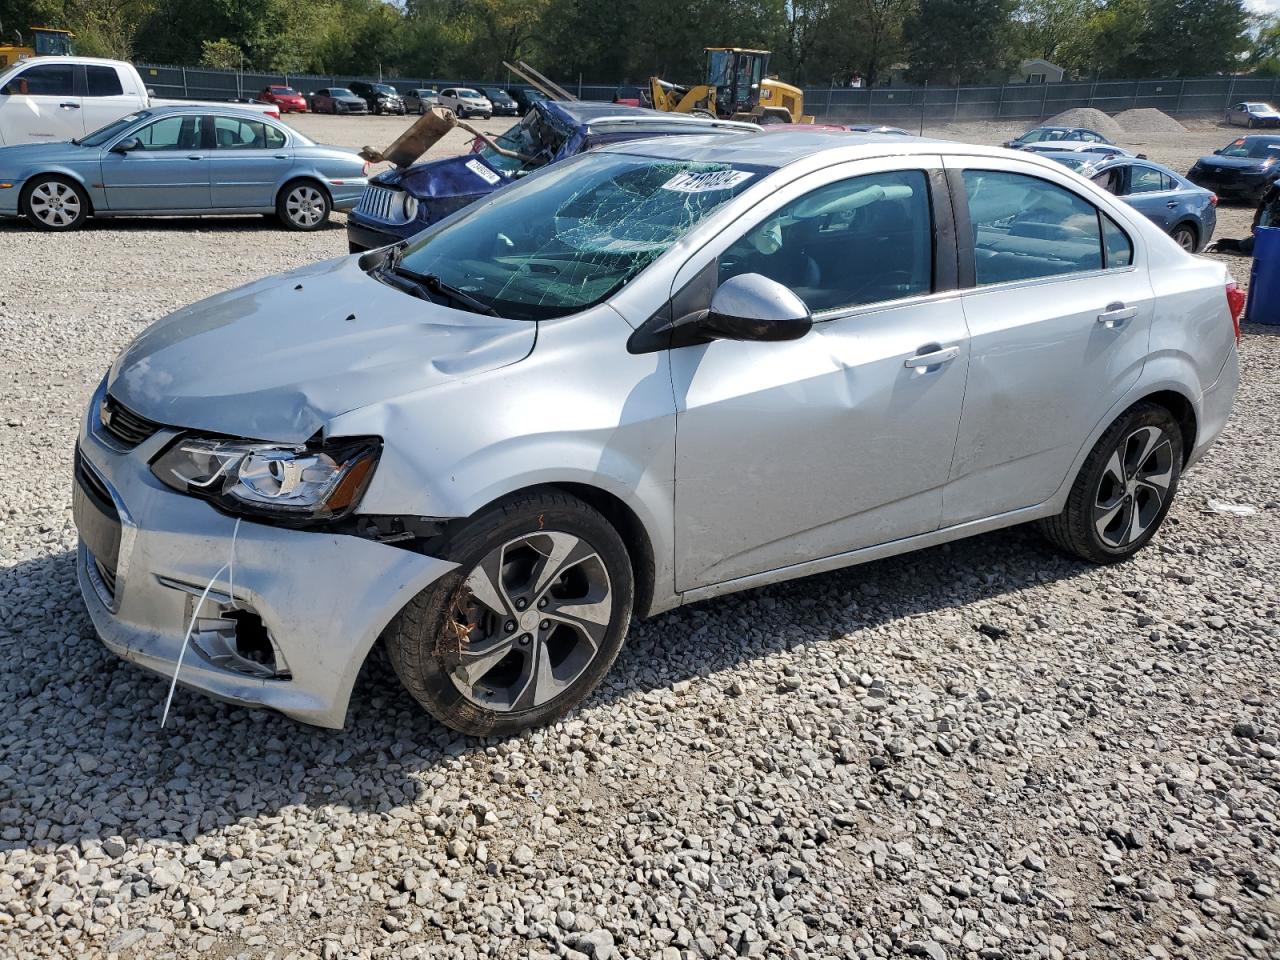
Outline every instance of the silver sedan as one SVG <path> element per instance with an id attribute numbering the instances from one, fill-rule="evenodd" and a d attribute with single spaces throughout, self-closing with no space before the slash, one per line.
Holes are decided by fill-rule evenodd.
<path id="1" fill-rule="evenodd" d="M 330 727 L 343 725 L 353 681 L 374 644 L 382 643 L 407 690 L 440 721 L 471 734 L 505 734 L 558 718 L 590 694 L 620 651 L 632 617 L 1032 521 L 1063 551 L 1099 564 L 1124 561 L 1156 537 L 1186 471 L 1212 446 L 1228 417 L 1238 382 L 1236 322 L 1243 300 L 1221 265 L 1188 255 L 1136 210 L 1047 159 L 956 143 L 797 131 L 763 137 L 673 138 L 620 145 L 549 166 L 396 246 L 304 267 L 183 309 L 146 330 L 113 364 L 82 419 L 74 487 L 81 591 L 100 636 L 118 654 L 189 688 Z"/>
<path id="2" fill-rule="evenodd" d="M 322 228 L 333 211 L 354 208 L 366 186 L 368 164 L 351 150 L 316 144 L 298 132 L 258 113 L 200 105 L 160 107 L 132 113 L 82 138 L 64 142 L 28 144 L 0 147 L 0 216 L 23 216 L 34 227 L 55 232 L 76 229 L 93 217 L 274 213 L 285 228 L 306 231 Z"/>

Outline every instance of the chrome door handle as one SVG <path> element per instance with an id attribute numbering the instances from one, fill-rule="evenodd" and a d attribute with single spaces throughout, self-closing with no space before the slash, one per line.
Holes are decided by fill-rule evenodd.
<path id="1" fill-rule="evenodd" d="M 81 105 L 74 103 L 68 103 L 64 102 L 59 104 L 59 107 L 63 109 L 79 109 Z"/>
<path id="2" fill-rule="evenodd" d="M 960 351 L 958 346 L 935 349 L 926 353 L 921 353 L 908 358 L 904 362 L 905 368 L 922 368 L 940 365 L 952 361 L 958 356 Z"/>
<path id="3" fill-rule="evenodd" d="M 1170 209 L 1175 209 L 1178 205 L 1178 201 L 1169 201 L 1165 205 Z"/>
<path id="4" fill-rule="evenodd" d="M 1097 322 L 1110 327 L 1119 327 L 1137 315 L 1137 308 L 1127 307 L 1122 303 L 1116 302 L 1108 305 L 1103 311 L 1097 315 Z"/>

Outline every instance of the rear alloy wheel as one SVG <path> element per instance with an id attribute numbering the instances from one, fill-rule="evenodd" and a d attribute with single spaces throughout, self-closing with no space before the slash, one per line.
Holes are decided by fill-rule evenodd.
<path id="1" fill-rule="evenodd" d="M 514 498 L 481 514 L 453 536 L 443 552 L 460 567 L 422 592 L 397 616 L 384 635 L 392 664 L 405 687 L 433 716 L 452 728 L 472 735 L 505 735 L 553 721 L 583 700 L 597 685 L 620 651 L 631 616 L 633 581 L 629 558 L 618 534 L 596 510 L 577 500 L 554 492 Z"/>
<path id="2" fill-rule="evenodd" d="M 22 204 L 25 215 L 32 224 L 41 229 L 53 231 L 63 231 L 75 229 L 81 226 L 88 215 L 89 209 L 88 197 L 80 187 L 70 181 L 52 177 L 46 177 L 37 180 L 25 190 Z"/>
<path id="3" fill-rule="evenodd" d="M 311 231 L 322 227 L 328 219 L 331 211 L 331 202 L 326 191 L 313 181 L 299 181 L 287 185 L 281 193 L 277 202 L 277 216 L 288 229 L 303 231 Z"/>
<path id="4" fill-rule="evenodd" d="M 1188 252 L 1194 253 L 1197 245 L 1197 237 L 1194 228 L 1187 224 L 1182 224 L 1175 228 L 1170 235 L 1173 240 L 1183 249 Z"/>
<path id="5" fill-rule="evenodd" d="M 1176 494 L 1183 458 L 1183 444 L 1180 426 L 1167 408 L 1143 402 L 1133 408 L 1106 430 L 1084 463 L 1061 514 L 1040 522 L 1041 530 L 1056 546 L 1089 561 L 1107 563 L 1127 559 L 1148 543 L 1162 523 Z"/>

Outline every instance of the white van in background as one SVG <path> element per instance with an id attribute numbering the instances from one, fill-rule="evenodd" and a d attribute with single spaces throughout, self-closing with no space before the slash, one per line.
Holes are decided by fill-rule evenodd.
<path id="1" fill-rule="evenodd" d="M 193 102 L 155 99 L 145 86 L 137 70 L 130 64 L 120 61 L 83 57 L 54 56 L 28 58 L 0 73 L 0 145 L 70 140 L 94 131 L 126 115 L 148 107 Z M 239 104 L 237 108 L 259 112 L 279 119 L 278 107 L 267 104 Z"/>

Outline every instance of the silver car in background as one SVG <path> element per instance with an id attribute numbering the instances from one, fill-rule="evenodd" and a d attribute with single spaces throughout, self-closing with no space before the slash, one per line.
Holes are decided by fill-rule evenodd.
<path id="1" fill-rule="evenodd" d="M 1135 209 L 1048 160 L 1001 150 L 908 138 L 796 131 L 776 135 L 631 141 L 547 166 L 397 245 L 272 276 L 181 310 L 144 331 L 111 366 L 83 418 L 75 461 L 80 587 L 100 637 L 121 656 L 211 695 L 334 728 L 343 725 L 354 680 L 375 642 L 383 643 L 404 686 L 434 717 L 463 732 L 502 735 L 557 718 L 589 695 L 620 651 L 631 617 L 1034 520 L 1065 551 L 1098 564 L 1125 560 L 1156 536 L 1181 478 L 1223 430 L 1237 385 L 1238 294 L 1222 266 L 1187 254 Z"/>
<path id="2" fill-rule="evenodd" d="M 22 216 L 34 227 L 58 232 L 80 228 L 89 217 L 156 216 L 274 213 L 285 228 L 307 232 L 324 227 L 332 211 L 354 208 L 367 184 L 368 164 L 351 150 L 317 144 L 288 126 L 257 113 L 202 105 L 153 108 L 132 113 L 80 139 L 0 147 L 0 216 Z"/>

